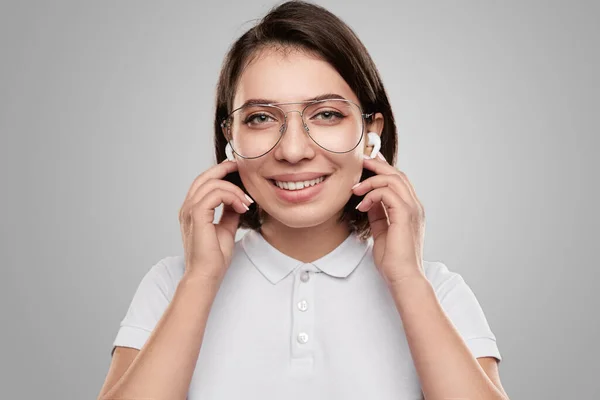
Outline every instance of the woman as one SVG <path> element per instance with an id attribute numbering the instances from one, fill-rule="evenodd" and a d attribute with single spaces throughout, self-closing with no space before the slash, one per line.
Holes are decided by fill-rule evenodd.
<path id="1" fill-rule="evenodd" d="M 495 340 L 475 296 L 459 274 L 449 271 L 443 263 L 423 261 L 424 211 L 407 176 L 394 167 L 397 148 L 396 126 L 386 93 L 369 54 L 348 26 L 322 7 L 302 2 L 288 2 L 275 8 L 235 43 L 225 59 L 218 83 L 215 122 L 215 150 L 218 163 L 194 179 L 179 214 L 185 254 L 160 260 L 143 278 L 116 336 L 112 364 L 99 398 L 108 399 L 318 399 L 507 399 L 498 375 L 497 364 L 501 359 Z M 214 209 L 224 204 L 219 224 L 213 224 Z M 250 228 L 244 237 L 235 243 L 237 228 Z"/>

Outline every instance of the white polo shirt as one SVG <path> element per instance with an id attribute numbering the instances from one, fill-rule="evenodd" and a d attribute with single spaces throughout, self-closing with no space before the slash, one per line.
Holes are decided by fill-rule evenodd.
<path id="1" fill-rule="evenodd" d="M 311 263 L 303 263 L 282 253 L 268 243 L 260 233 L 250 230 L 235 245 L 232 261 L 212 306 L 199 356 L 188 393 L 188 400 L 239 399 L 281 400 L 356 399 L 421 399 L 421 388 L 400 317 L 390 292 L 376 268 L 372 255 L 373 238 L 362 243 L 354 233 L 329 254 Z M 171 300 L 185 269 L 183 255 L 163 258 L 148 271 L 143 278 L 123 319 L 113 345 L 141 349 Z M 495 337 L 473 292 L 458 273 L 452 272 L 442 263 L 424 261 L 424 270 L 442 306 L 475 357 L 493 356 L 501 360 Z"/>

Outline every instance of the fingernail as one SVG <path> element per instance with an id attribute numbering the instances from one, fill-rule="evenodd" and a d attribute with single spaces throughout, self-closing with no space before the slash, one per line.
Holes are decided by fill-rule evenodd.
<path id="1" fill-rule="evenodd" d="M 355 189 L 357 187 L 362 183 L 360 182 L 356 184 L 350 189 Z"/>
<path id="2" fill-rule="evenodd" d="M 245 195 L 249 202 L 250 201 L 252 203 L 254 203 L 254 200 L 246 194 Z"/>
<path id="3" fill-rule="evenodd" d="M 384 157 L 379 151 L 377 154 L 377 157 L 386 162 L 387 164 L 387 160 Z"/>
<path id="4" fill-rule="evenodd" d="M 248 212 L 249 208 L 249 207 L 244 203 L 242 203 Z"/>
<path id="5" fill-rule="evenodd" d="M 360 202 L 359 203 L 355 208 L 355 209 L 359 209 L 358 208 L 362 203 L 362 201 Z"/>

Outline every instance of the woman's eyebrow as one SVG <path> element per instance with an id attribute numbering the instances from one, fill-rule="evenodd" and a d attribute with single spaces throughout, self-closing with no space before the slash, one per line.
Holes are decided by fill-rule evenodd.
<path id="1" fill-rule="evenodd" d="M 345 97 L 335 93 L 327 93 L 303 100 L 303 102 L 316 101 L 327 99 L 345 99 Z M 279 103 L 275 100 L 259 98 L 253 98 L 255 99 L 250 99 L 243 103 L 239 108 L 244 107 L 249 105 L 264 104 L 275 104 Z"/>

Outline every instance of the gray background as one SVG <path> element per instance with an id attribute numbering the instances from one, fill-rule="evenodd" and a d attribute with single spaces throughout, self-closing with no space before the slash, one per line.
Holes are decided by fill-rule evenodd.
<path id="1" fill-rule="evenodd" d="M 152 3 L 144 1 L 50 2 L 14 1 L 0 4 L 0 94 L 1 254 L 3 260 L 0 397 L 15 399 L 95 399 L 109 367 L 111 344 L 142 275 L 159 259 L 182 252 L 177 212 L 193 178 L 214 162 L 211 144 L 214 90 L 219 69 L 228 45 L 276 3 L 265 1 L 174 2 Z M 598 278 L 598 179 L 597 174 L 599 61 L 599 3 L 542 1 L 478 2 L 418 2 L 371 0 L 353 3 L 332 0 L 319 2 L 344 19 L 362 38 L 379 68 L 399 125 L 399 168 L 407 173 L 427 211 L 425 259 L 443 261 L 451 270 L 461 273 L 475 292 L 496 335 L 504 359 L 500 366 L 501 378 L 511 399 L 592 399 L 600 395 L 597 377 L 599 323 L 595 289 Z"/>

